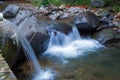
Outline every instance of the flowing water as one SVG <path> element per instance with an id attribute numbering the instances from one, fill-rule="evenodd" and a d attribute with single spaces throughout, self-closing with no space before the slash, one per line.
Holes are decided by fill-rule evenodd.
<path id="1" fill-rule="evenodd" d="M 77 31 L 76 27 L 73 27 L 73 31 L 66 35 L 65 34 L 54 30 L 54 31 L 49 32 L 50 37 L 50 41 L 48 47 L 48 49 L 41 55 L 40 56 L 39 62 L 38 62 L 36 57 L 35 54 L 26 38 L 16 29 L 16 26 L 8 21 L 4 20 L 5 21 L 8 23 L 12 24 L 12 25 L 15 30 L 15 33 L 17 30 L 17 34 L 13 34 L 16 36 L 19 36 L 20 40 L 21 43 L 29 59 L 32 63 L 35 69 L 36 73 L 33 79 L 31 80 L 120 80 L 120 61 L 120 52 L 119 48 L 112 48 L 106 47 L 102 45 L 97 41 L 89 38 L 85 39 L 81 38 L 78 31 Z M 28 70 L 30 74 L 29 78 L 33 72 L 33 71 L 30 72 L 31 68 L 30 70 L 27 64 L 26 67 L 27 65 L 26 69 L 24 64 L 23 71 L 25 71 L 24 74 L 28 74 L 27 71 Z M 23 79 L 26 80 L 30 80 L 32 79 Z M 55 72 L 52 72 L 53 68 Z M 20 80 L 24 80 L 22 79 L 20 78 Z M 38 64 L 40 63 L 41 65 Z M 49 66 L 49 70 L 48 68 Z M 17 35 L 18 34 L 20 35 Z"/>
<path id="2" fill-rule="evenodd" d="M 102 45 L 97 41 L 89 38 L 87 39 L 82 39 L 80 36 L 78 31 L 76 27 L 73 27 L 73 28 L 72 32 L 67 35 L 65 35 L 65 34 L 58 31 L 52 31 L 49 33 L 50 37 L 50 41 L 48 47 L 48 48 L 45 52 L 44 54 L 43 52 L 43 56 L 49 55 L 49 57 L 51 56 L 55 56 L 61 58 L 61 59 L 68 58 L 75 58 L 79 56 L 80 55 L 84 55 L 84 52 L 91 51 L 95 51 L 100 48 L 101 48 L 105 47 Z"/>
<path id="3" fill-rule="evenodd" d="M 48 79 L 53 80 L 53 78 L 54 74 L 50 71 L 52 70 L 46 69 L 47 70 L 42 69 L 38 61 L 33 49 L 32 48 L 30 44 L 24 35 L 23 36 L 21 32 L 20 34 L 20 31 L 16 28 L 18 27 L 14 25 L 14 24 L 7 20 L 3 19 L 3 21 L 0 21 L 3 23 L 0 23 L 1 24 L 3 25 L 2 30 L 3 28 L 4 34 L 7 30 L 8 32 L 11 28 L 11 33 L 13 33 L 12 37 L 14 37 L 18 36 L 24 50 L 24 52 L 25 52 L 27 57 L 33 65 L 33 67 L 35 71 L 35 78 L 34 76 L 33 80 L 47 80 L 45 79 L 50 80 Z M 11 25 L 9 26 L 4 26 L 5 23 L 6 24 Z M 39 78 L 37 77 L 40 76 Z"/>
<path id="4" fill-rule="evenodd" d="M 85 39 L 82 39 L 79 34 L 76 28 L 74 27 L 72 32 L 67 35 L 64 34 L 60 32 L 56 31 L 52 31 L 49 33 L 50 37 L 50 40 L 48 48 L 43 54 L 42 56 L 39 56 L 43 59 L 39 61 L 45 64 L 42 66 L 47 66 L 51 67 L 55 69 L 57 73 L 55 80 L 120 80 L 120 62 L 119 64 L 120 56 L 120 50 L 118 49 L 112 48 L 108 48 L 102 45 L 97 41 L 89 38 Z"/>

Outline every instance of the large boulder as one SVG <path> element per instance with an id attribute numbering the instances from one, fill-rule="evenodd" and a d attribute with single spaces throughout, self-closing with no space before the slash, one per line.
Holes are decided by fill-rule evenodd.
<path id="1" fill-rule="evenodd" d="M 93 35 L 94 38 L 99 41 L 103 44 L 108 44 L 120 42 L 120 33 L 116 31 L 111 28 L 108 28 L 104 29 L 100 31 Z"/>
<path id="2" fill-rule="evenodd" d="M 81 34 L 84 33 L 88 33 L 89 34 L 94 32 L 99 25 L 99 20 L 97 16 L 91 12 L 82 12 L 77 15 L 73 16 L 73 22 L 77 27 L 79 31 Z"/>
<path id="3" fill-rule="evenodd" d="M 32 46 L 36 53 L 36 55 L 40 54 L 48 47 L 46 46 L 45 48 L 44 44 L 48 39 L 49 41 L 49 37 L 48 34 L 46 30 L 46 27 L 48 27 L 47 23 L 42 21 L 38 21 L 36 17 L 34 16 L 32 16 L 28 18 L 23 19 L 25 20 L 21 22 L 18 26 L 18 29 L 22 32 L 20 33 L 24 33 L 22 34 L 27 37 Z"/>
<path id="4" fill-rule="evenodd" d="M 1 53 L 6 61 L 10 67 L 12 67 L 16 61 L 18 57 L 19 53 L 18 55 L 20 48 L 18 40 L 18 37 L 14 35 L 16 34 L 15 30 L 13 28 L 13 26 L 4 20 L 2 21 L 0 21 L 0 43 Z"/>

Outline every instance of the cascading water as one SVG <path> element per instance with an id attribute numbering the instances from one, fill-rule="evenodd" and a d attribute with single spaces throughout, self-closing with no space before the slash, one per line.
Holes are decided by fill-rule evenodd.
<path id="1" fill-rule="evenodd" d="M 14 37 L 18 36 L 24 50 L 26 54 L 26 55 L 32 63 L 33 65 L 33 67 L 36 73 L 34 78 L 32 79 L 35 80 L 53 80 L 54 78 L 54 73 L 51 72 L 53 71 L 46 69 L 47 70 L 41 69 L 41 67 L 38 61 L 36 56 L 35 55 L 34 51 L 28 41 L 25 36 L 21 35 L 23 34 L 21 33 L 20 32 L 14 24 L 9 21 L 5 19 L 2 19 L 4 20 L 0 22 L 1 26 L 2 24 L 5 31 L 6 30 L 11 28 L 13 32 L 11 33 L 14 33 Z M 10 24 L 12 26 L 4 26 L 6 24 Z"/>
<path id="2" fill-rule="evenodd" d="M 83 55 L 84 52 L 89 51 L 94 51 L 99 48 L 103 47 L 98 41 L 91 39 L 81 39 L 81 38 L 78 31 L 76 27 L 73 27 L 72 32 L 67 35 L 65 35 L 65 34 L 58 31 L 52 30 L 54 31 L 49 32 L 50 37 L 50 41 L 48 47 L 48 48 L 43 55 L 46 56 L 44 55 L 55 56 L 61 58 L 61 59 L 66 58 L 74 58 L 80 55 Z"/>

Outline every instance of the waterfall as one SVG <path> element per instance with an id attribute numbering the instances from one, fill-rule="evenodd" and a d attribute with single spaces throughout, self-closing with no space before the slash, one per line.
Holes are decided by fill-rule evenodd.
<path id="1" fill-rule="evenodd" d="M 26 55 L 32 63 L 35 71 L 36 72 L 36 76 L 32 79 L 35 80 L 53 80 L 54 78 L 53 79 L 54 73 L 53 74 L 51 70 L 46 70 L 42 69 L 38 61 L 33 49 L 32 48 L 30 44 L 26 38 L 27 37 L 23 36 L 22 32 L 21 34 L 20 31 L 16 28 L 18 27 L 9 21 L 5 19 L 2 19 L 4 20 L 0 22 L 1 25 L 3 25 L 3 28 L 6 30 L 7 29 L 13 29 L 11 30 L 15 32 L 11 32 L 15 34 L 13 35 L 14 37 L 18 36 L 23 48 L 25 53 L 26 53 Z M 10 26 L 4 26 L 5 25 L 7 24 Z"/>
<path id="2" fill-rule="evenodd" d="M 81 38 L 78 31 L 76 27 L 73 27 L 73 29 L 71 33 L 70 32 L 68 36 L 67 36 L 63 33 L 58 31 L 52 30 L 54 31 L 49 32 L 50 38 L 49 47 L 48 45 L 49 48 L 56 45 L 57 46 L 63 46 L 72 42 L 72 41 L 81 39 Z"/>
<path id="3" fill-rule="evenodd" d="M 64 58 L 75 58 L 81 55 L 85 55 L 84 54 L 87 50 L 87 52 L 90 51 L 96 51 L 96 49 L 103 47 L 98 41 L 94 40 L 89 38 L 90 39 L 83 39 L 81 38 L 79 33 L 76 27 L 74 27 L 72 28 L 72 32 L 71 32 L 67 35 L 66 35 L 63 33 L 62 32 L 53 30 L 54 31 L 49 32 L 50 38 L 49 44 L 47 49 L 44 53 L 43 56 L 47 55 L 51 56 L 55 56 L 63 59 Z"/>

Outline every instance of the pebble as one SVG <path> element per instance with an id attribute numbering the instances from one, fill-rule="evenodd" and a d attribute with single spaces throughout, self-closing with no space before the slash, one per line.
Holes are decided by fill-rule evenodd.
<path id="1" fill-rule="evenodd" d="M 78 7 L 69 7 L 71 8 L 67 11 L 73 14 L 81 11 L 82 10 Z"/>

